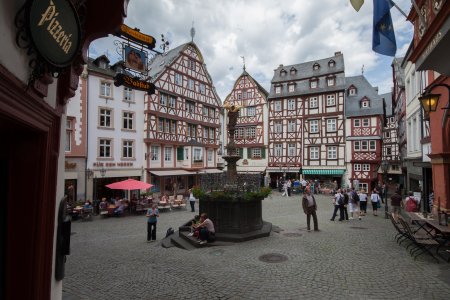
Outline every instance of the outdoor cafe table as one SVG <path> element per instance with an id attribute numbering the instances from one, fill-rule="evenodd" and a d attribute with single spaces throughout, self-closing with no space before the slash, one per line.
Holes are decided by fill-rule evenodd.
<path id="1" fill-rule="evenodd" d="M 446 226 L 440 225 L 438 220 L 429 217 L 425 218 L 423 217 L 422 213 L 412 212 L 405 212 L 410 217 L 411 223 L 417 224 L 418 230 L 422 229 L 433 239 L 439 243 L 439 245 L 435 252 L 442 257 L 438 252 L 440 248 L 446 245 L 450 240 L 450 226 Z M 450 256 L 448 260 L 450 262 Z"/>

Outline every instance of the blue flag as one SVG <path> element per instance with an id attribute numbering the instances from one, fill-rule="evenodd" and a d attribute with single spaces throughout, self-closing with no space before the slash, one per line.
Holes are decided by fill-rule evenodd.
<path id="1" fill-rule="evenodd" d="M 389 56 L 395 56 L 396 50 L 397 49 L 395 35 L 391 16 L 390 9 L 393 5 L 390 0 L 373 0 L 374 13 L 373 18 L 373 38 L 372 49 L 377 53 Z"/>

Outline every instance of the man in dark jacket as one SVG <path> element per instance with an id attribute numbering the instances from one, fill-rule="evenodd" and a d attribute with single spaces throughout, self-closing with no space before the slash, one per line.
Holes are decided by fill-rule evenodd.
<path id="1" fill-rule="evenodd" d="M 394 194 L 391 197 L 391 206 L 393 211 L 394 217 L 394 218 L 397 222 L 398 219 L 398 216 L 402 207 L 403 207 L 403 203 L 401 195 L 400 195 L 398 190 L 396 190 Z"/>
<path id="2" fill-rule="evenodd" d="M 310 231 L 310 222 L 311 216 L 313 217 L 314 229 L 314 231 L 319 231 L 318 226 L 317 213 L 316 215 L 317 205 L 314 197 L 311 193 L 310 187 L 308 185 L 305 189 L 305 191 L 304 195 L 302 199 L 302 204 L 303 210 L 307 217 L 307 230 Z"/>

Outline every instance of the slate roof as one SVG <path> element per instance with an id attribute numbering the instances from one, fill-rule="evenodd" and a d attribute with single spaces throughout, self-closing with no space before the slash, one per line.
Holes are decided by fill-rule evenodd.
<path id="1" fill-rule="evenodd" d="M 88 70 L 91 71 L 99 73 L 110 77 L 114 77 L 116 74 L 116 67 L 118 66 L 119 62 L 113 65 L 113 66 L 109 65 L 109 60 L 105 55 L 101 55 L 100 57 L 94 58 L 89 57 L 88 60 Z M 98 65 L 101 60 L 105 61 L 107 64 L 107 68 L 102 68 Z"/>
<path id="2" fill-rule="evenodd" d="M 387 93 L 379 95 L 381 96 L 379 97 L 384 98 L 386 105 L 386 117 L 390 117 L 394 115 L 394 110 L 392 100 L 392 93 Z"/>
<path id="3" fill-rule="evenodd" d="M 398 85 L 402 87 L 406 86 L 405 85 L 405 78 L 404 67 L 402 64 L 403 59 L 404 61 L 404 57 L 395 57 L 391 65 L 394 67 L 395 75 L 395 80 L 396 80 Z"/>
<path id="4" fill-rule="evenodd" d="M 281 65 L 276 69 L 274 71 L 274 77 L 272 78 L 269 98 L 276 98 L 290 96 L 321 93 L 345 89 L 345 68 L 343 55 L 339 52 L 334 56 L 317 60 L 302 63 L 298 64 L 285 66 Z M 323 79 L 328 75 L 332 75 L 336 76 L 336 84 L 333 86 L 327 86 L 326 80 Z M 314 77 L 319 78 L 319 83 L 317 88 L 311 89 L 309 80 Z M 294 92 L 288 92 L 288 88 L 287 86 L 289 82 L 296 82 L 296 87 Z M 278 83 L 283 83 L 281 93 L 275 95 L 275 85 Z M 330 68 L 328 64 L 332 59 L 335 63 L 335 66 Z M 313 70 L 313 66 L 317 63 L 321 67 L 317 70 Z M 291 74 L 290 70 L 294 68 L 298 71 L 294 74 Z M 281 73 L 282 69 L 286 71 L 286 75 L 282 76 Z"/>
<path id="5" fill-rule="evenodd" d="M 351 117 L 373 115 L 384 115 L 383 106 L 383 102 L 382 98 L 378 93 L 376 89 L 371 85 L 363 75 L 357 75 L 359 76 L 346 77 L 346 87 L 347 89 L 353 85 L 357 90 L 356 95 L 349 95 L 347 90 L 346 96 L 345 107 L 345 113 L 346 117 Z M 360 101 L 366 96 L 370 101 L 370 106 L 366 108 L 361 108 Z"/>

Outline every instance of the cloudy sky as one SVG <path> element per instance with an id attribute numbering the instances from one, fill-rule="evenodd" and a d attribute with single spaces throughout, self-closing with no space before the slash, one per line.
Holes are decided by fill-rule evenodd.
<path id="1" fill-rule="evenodd" d="M 124 23 L 133 28 L 137 27 L 144 33 L 154 36 L 157 40 L 157 49 L 160 45 L 160 33 L 170 38 L 171 48 L 190 41 L 190 30 L 194 21 L 195 33 L 194 41 L 201 51 L 218 93 L 223 101 L 230 92 L 236 79 L 242 72 L 243 65 L 241 56 L 245 56 L 246 70 L 269 92 L 273 72 L 280 64 L 289 65 L 333 56 L 336 51 L 341 51 L 344 55 L 347 76 L 359 75 L 364 64 L 364 74 L 372 85 L 379 87 L 380 93 L 390 92 L 392 82 L 391 64 L 392 58 L 372 52 L 372 23 L 373 5 L 371 0 L 367 0 L 359 12 L 354 11 L 349 0 L 170 0 L 151 1 L 145 0 L 131 0 L 128 7 L 128 16 Z M 391 10 L 397 42 L 397 57 L 404 55 L 412 39 L 413 27 L 395 7 Z M 95 41 L 90 48 L 90 56 L 107 54 L 112 63 L 120 59 L 115 50 L 112 37 Z M 395 0 L 398 6 L 408 14 L 411 6 L 410 0 Z"/>

